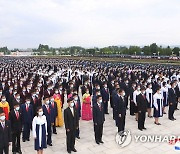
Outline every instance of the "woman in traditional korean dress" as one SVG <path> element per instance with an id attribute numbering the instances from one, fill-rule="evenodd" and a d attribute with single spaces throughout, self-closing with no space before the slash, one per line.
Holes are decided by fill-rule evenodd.
<path id="1" fill-rule="evenodd" d="M 32 131 L 34 139 L 35 143 L 34 141 L 34 147 L 36 151 L 37 149 L 37 154 L 43 154 L 43 149 L 47 148 L 46 135 L 47 137 L 47 122 L 46 117 L 47 116 L 43 115 L 43 111 L 42 107 L 38 107 L 37 110 L 37 115 L 34 117 L 32 127 Z"/>
<path id="2" fill-rule="evenodd" d="M 148 113 L 148 117 L 151 118 L 152 118 L 152 114 L 151 111 L 153 107 L 153 94 L 152 87 L 151 83 L 147 83 L 149 84 L 146 86 L 148 86 L 146 90 L 146 96 L 148 103 L 147 107 L 148 109 L 147 108 Z"/>
<path id="3" fill-rule="evenodd" d="M 88 120 L 86 121 L 92 120 L 92 114 L 91 101 L 91 97 L 89 93 L 89 91 L 90 90 L 86 89 L 86 93 L 84 94 L 82 100 L 83 98 L 82 111 L 82 120 Z"/>
<path id="4" fill-rule="evenodd" d="M 153 122 L 157 125 L 161 125 L 159 122 L 159 117 L 162 117 L 163 115 L 163 97 L 162 96 L 160 86 L 158 89 L 157 87 L 157 92 L 154 94 L 153 99 L 154 113 L 154 115 L 153 115 L 155 119 L 155 122 Z"/>

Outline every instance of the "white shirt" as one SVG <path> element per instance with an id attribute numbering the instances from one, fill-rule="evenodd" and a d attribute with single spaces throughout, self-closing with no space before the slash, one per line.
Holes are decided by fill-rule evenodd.
<path id="1" fill-rule="evenodd" d="M 71 107 L 69 107 L 71 111 L 73 116 L 74 116 L 74 109 Z"/>
<path id="2" fill-rule="evenodd" d="M 5 121 L 3 122 L 1 122 L 2 128 L 5 128 Z"/>

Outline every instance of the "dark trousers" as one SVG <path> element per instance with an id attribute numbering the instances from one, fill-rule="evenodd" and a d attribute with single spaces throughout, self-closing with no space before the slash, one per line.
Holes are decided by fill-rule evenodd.
<path id="1" fill-rule="evenodd" d="M 76 129 L 75 133 L 75 137 L 79 137 L 80 131 L 79 127 L 78 129 Z M 79 119 L 78 121 L 78 127 L 79 125 Z"/>
<path id="2" fill-rule="evenodd" d="M 176 104 L 171 104 L 173 105 L 169 105 L 168 117 L 169 119 L 173 119 L 174 117 L 174 113 L 176 106 Z"/>
<path id="3" fill-rule="evenodd" d="M 113 103 L 114 105 L 112 96 L 111 94 L 110 99 L 110 103 L 112 109 L 113 107 Z"/>
<path id="4" fill-rule="evenodd" d="M 102 141 L 103 125 L 103 123 L 101 124 L 99 124 L 95 125 L 94 123 L 94 125 L 95 139 L 96 142 L 98 142 Z"/>
<path id="5" fill-rule="evenodd" d="M 23 137 L 22 135 L 23 140 L 29 140 L 30 136 L 30 132 L 32 124 L 30 123 L 25 123 L 23 126 L 23 135 L 22 133 Z"/>
<path id="6" fill-rule="evenodd" d="M 74 149 L 75 143 L 75 130 L 70 130 L 68 133 L 66 130 L 66 139 L 67 147 L 67 151 L 72 151 Z"/>
<path id="7" fill-rule="evenodd" d="M 118 127 L 118 132 L 123 131 L 124 131 L 125 127 L 125 117 L 127 116 L 121 116 L 120 118 L 119 116 Z"/>
<path id="8" fill-rule="evenodd" d="M 126 107 L 127 109 L 128 107 L 128 97 L 130 96 L 125 96 L 124 101 L 125 99 Z"/>
<path id="9" fill-rule="evenodd" d="M 12 135 L 12 152 L 17 152 L 21 150 L 20 141 L 21 131 L 16 131 L 18 132 L 13 132 Z"/>
<path id="10" fill-rule="evenodd" d="M 130 115 L 134 115 L 135 113 L 135 105 L 133 101 L 130 101 Z"/>
<path id="11" fill-rule="evenodd" d="M 114 121 L 116 117 L 116 111 L 115 113 L 116 107 L 114 103 L 113 110 L 113 117 Z"/>
<path id="12" fill-rule="evenodd" d="M 177 102 L 175 106 L 175 109 L 179 108 L 178 107 L 178 99 L 177 97 Z"/>
<path id="13" fill-rule="evenodd" d="M 4 154 L 9 154 L 9 146 L 5 146 L 1 148 L 0 149 L 0 154 L 3 154 L 4 151 Z M 1 142 L 2 142 L 2 141 L 1 140 Z"/>
<path id="14" fill-rule="evenodd" d="M 79 137 L 80 132 L 79 127 L 77 130 L 76 128 L 76 132 L 75 136 L 78 137 Z"/>
<path id="15" fill-rule="evenodd" d="M 105 114 L 108 113 L 108 101 L 104 101 L 104 112 Z"/>
<path id="16" fill-rule="evenodd" d="M 53 133 L 54 133 L 58 132 L 56 130 L 56 116 L 53 120 L 54 125 L 52 127 Z"/>
<path id="17" fill-rule="evenodd" d="M 143 129 L 144 127 L 145 120 L 146 116 L 146 112 L 140 112 L 142 113 L 138 112 L 138 129 Z"/>
<path id="18" fill-rule="evenodd" d="M 47 127 L 47 134 L 48 132 L 47 139 L 47 144 L 52 144 L 52 134 L 51 125 L 50 125 L 48 126 Z"/>

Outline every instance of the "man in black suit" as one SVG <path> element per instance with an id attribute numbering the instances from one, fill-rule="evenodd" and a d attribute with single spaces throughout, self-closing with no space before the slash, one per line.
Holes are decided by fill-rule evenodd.
<path id="1" fill-rule="evenodd" d="M 13 154 L 15 154 L 17 152 L 21 154 L 22 153 L 21 151 L 20 138 L 22 130 L 22 116 L 20 111 L 20 107 L 18 103 L 16 101 L 14 104 L 14 110 L 11 110 L 10 114 L 9 112 L 9 118 L 11 123 L 12 139 L 12 150 Z"/>
<path id="2" fill-rule="evenodd" d="M 50 102 L 52 109 L 52 118 L 53 122 L 52 120 L 53 126 L 52 125 L 53 134 L 57 134 L 56 127 L 56 123 L 55 125 L 56 121 L 56 118 L 58 115 L 57 103 L 55 102 L 53 96 L 50 97 Z"/>
<path id="3" fill-rule="evenodd" d="M 68 104 L 68 106 L 64 111 L 64 118 L 66 133 L 67 149 L 68 153 L 71 153 L 71 151 L 76 152 L 77 152 L 77 151 L 74 146 L 75 146 L 75 137 L 76 129 L 78 129 L 79 128 L 78 123 L 78 116 L 77 111 L 74 105 L 73 98 L 71 98 L 67 100 Z"/>
<path id="4" fill-rule="evenodd" d="M 52 129 L 51 129 L 54 124 L 53 121 L 52 107 L 50 103 L 49 98 L 48 96 L 45 96 L 43 102 L 44 100 L 44 103 L 42 107 L 43 108 L 43 112 L 46 117 L 47 123 L 47 134 L 48 132 L 47 139 L 47 144 L 50 146 L 52 146 Z"/>
<path id="5" fill-rule="evenodd" d="M 11 138 L 11 126 L 10 121 L 5 120 L 5 113 L 4 113 L 2 108 L 0 108 L 0 154 L 3 154 L 3 152 L 6 154 L 10 153 L 9 152 L 9 146 L 12 139 Z"/>
<path id="6" fill-rule="evenodd" d="M 141 87 L 141 93 L 137 96 L 137 100 L 138 114 L 138 129 L 142 131 L 143 129 L 147 130 L 146 129 L 144 126 L 146 115 L 147 110 L 147 106 L 148 102 L 145 95 L 145 89 L 146 91 L 145 87 Z"/>
<path id="7" fill-rule="evenodd" d="M 109 114 L 108 111 L 108 106 L 109 96 L 109 92 L 106 81 L 103 85 L 102 89 L 101 90 L 102 97 L 104 106 L 104 110 L 105 114 Z"/>
<path id="8" fill-rule="evenodd" d="M 171 82 L 171 89 L 170 87 L 168 91 L 168 95 L 169 109 L 168 118 L 173 121 L 177 119 L 174 118 L 174 112 L 176 107 L 177 99 L 177 98 L 175 90 L 175 82 Z"/>
<path id="9" fill-rule="evenodd" d="M 98 95 L 97 98 L 97 104 L 96 102 L 93 106 L 93 116 L 94 128 L 95 136 L 95 140 L 97 144 L 104 143 L 102 140 L 103 126 L 105 120 L 104 111 L 102 100 L 102 96 Z"/>
<path id="10" fill-rule="evenodd" d="M 177 101 L 175 102 L 178 102 L 180 95 L 180 89 L 179 89 L 177 80 L 174 80 L 175 84 L 175 89 L 174 87 L 176 96 Z M 176 103 L 175 110 L 179 110 L 178 105 L 178 103 Z"/>
<path id="11" fill-rule="evenodd" d="M 125 124 L 126 112 L 126 103 L 124 98 L 125 94 L 125 91 L 122 89 L 118 89 L 117 92 L 118 94 L 116 98 L 115 105 L 116 106 L 115 111 L 115 117 L 116 125 L 118 128 L 118 132 L 123 132 L 125 128 Z"/>
<path id="12" fill-rule="evenodd" d="M 73 97 L 74 104 L 76 108 L 78 117 L 78 125 L 79 127 L 79 122 L 81 115 L 81 103 L 78 95 L 76 94 L 78 93 L 74 93 L 72 97 Z M 76 138 L 80 139 L 79 133 L 80 135 L 80 129 L 78 129 L 80 128 L 76 129 Z"/>
<path id="13" fill-rule="evenodd" d="M 129 83 L 128 79 L 125 79 L 124 82 L 121 83 L 120 88 L 124 90 L 126 95 L 125 94 L 124 98 L 126 105 L 127 110 L 128 108 L 128 101 L 130 93 L 130 90 Z"/>

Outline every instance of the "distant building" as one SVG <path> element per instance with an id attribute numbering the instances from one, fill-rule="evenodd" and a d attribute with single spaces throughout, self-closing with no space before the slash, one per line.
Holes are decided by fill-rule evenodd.
<path id="1" fill-rule="evenodd" d="M 0 52 L 0 56 L 4 56 L 4 52 Z"/>

